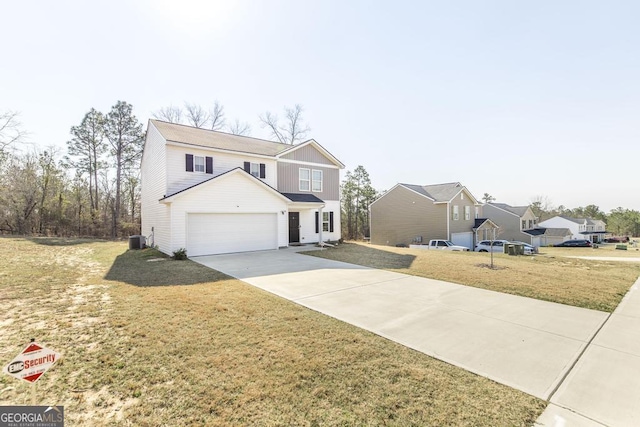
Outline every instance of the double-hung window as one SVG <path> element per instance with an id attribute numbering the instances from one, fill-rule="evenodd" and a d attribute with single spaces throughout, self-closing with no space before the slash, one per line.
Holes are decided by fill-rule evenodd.
<path id="1" fill-rule="evenodd" d="M 323 212 L 322 227 L 322 228 L 324 232 L 328 232 L 329 230 L 329 212 Z"/>
<path id="2" fill-rule="evenodd" d="M 323 186 L 323 171 L 321 170 L 313 170 L 312 173 L 312 184 L 311 188 L 313 192 L 322 192 Z"/>
<path id="3" fill-rule="evenodd" d="M 299 190 L 302 191 L 310 191 L 311 189 L 311 173 L 310 169 L 304 168 L 300 168 L 299 171 Z"/>
<path id="4" fill-rule="evenodd" d="M 454 220 L 458 220 L 459 218 L 459 207 L 458 205 L 454 205 L 453 207 L 452 214 L 452 219 Z"/>
<path id="5" fill-rule="evenodd" d="M 194 171 L 197 172 L 205 172 L 205 158 L 202 156 L 194 156 Z"/>
<path id="6" fill-rule="evenodd" d="M 466 220 L 470 220 L 470 206 L 464 206 L 464 219 Z"/>

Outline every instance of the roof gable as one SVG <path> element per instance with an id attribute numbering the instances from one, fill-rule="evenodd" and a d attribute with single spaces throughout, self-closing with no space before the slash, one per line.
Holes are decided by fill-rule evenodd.
<path id="1" fill-rule="evenodd" d="M 216 182 L 222 179 L 238 174 L 241 176 L 245 176 L 249 182 L 262 187 L 267 191 L 271 192 L 286 201 L 291 202 L 288 198 L 278 191 L 261 180 L 248 173 L 241 168 L 235 168 L 212 177 L 206 180 L 166 196 L 159 200 L 164 203 L 170 202 L 183 195 L 203 188 L 213 182 Z"/>
<path id="2" fill-rule="evenodd" d="M 296 145 L 290 146 L 286 149 L 278 154 L 277 157 L 281 159 L 299 160 L 317 163 L 326 163 L 318 157 L 318 155 L 330 163 L 342 169 L 346 166 L 341 162 L 320 144 L 313 139 L 311 139 Z M 296 154 L 300 154 L 302 156 L 296 156 Z"/>

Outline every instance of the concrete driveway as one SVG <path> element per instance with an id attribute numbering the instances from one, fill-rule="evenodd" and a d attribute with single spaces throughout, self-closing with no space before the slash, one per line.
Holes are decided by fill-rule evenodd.
<path id="1" fill-rule="evenodd" d="M 606 313 L 505 294 L 439 281 L 368 268 L 299 254 L 291 247 L 284 250 L 196 257 L 192 260 L 309 308 L 352 324 L 452 364 L 546 400 L 553 394 L 608 317 Z"/>

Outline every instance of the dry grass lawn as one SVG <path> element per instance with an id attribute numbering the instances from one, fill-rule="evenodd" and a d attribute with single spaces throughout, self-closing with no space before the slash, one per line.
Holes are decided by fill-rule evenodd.
<path id="1" fill-rule="evenodd" d="M 546 405 L 543 401 L 452 366 L 336 320 L 291 303 L 189 261 L 171 261 L 152 250 L 126 251 L 126 243 L 74 240 L 1 238 L 0 283 L 0 359 L 3 365 L 14 358 L 31 337 L 65 355 L 38 383 L 38 404 L 64 405 L 68 426 L 172 426 L 181 425 L 236 426 L 412 425 L 531 426 Z M 9 376 L 0 375 L 0 406 L 30 403 L 29 386 Z"/>
<path id="2" fill-rule="evenodd" d="M 494 269 L 487 268 L 491 255 L 487 253 L 434 251 L 380 246 L 358 243 L 346 243 L 330 250 L 311 251 L 306 254 L 360 265 L 446 281 L 507 293 L 581 307 L 609 312 L 613 311 L 630 287 L 640 275 L 640 263 L 599 261 L 565 258 L 567 254 L 576 256 L 589 255 L 608 256 L 619 251 L 573 248 L 542 248 L 540 256 L 522 256 L 516 257 L 494 253 Z M 636 254 L 632 251 L 628 256 Z"/>

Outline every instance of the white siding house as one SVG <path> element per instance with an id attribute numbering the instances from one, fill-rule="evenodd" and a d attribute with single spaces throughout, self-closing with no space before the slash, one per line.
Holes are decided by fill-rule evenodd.
<path id="1" fill-rule="evenodd" d="M 567 228 L 571 233 L 571 239 L 584 239 L 589 240 L 595 243 L 600 243 L 603 239 L 606 232 L 607 234 L 605 221 L 588 218 L 574 218 L 563 216 L 556 216 L 539 223 L 539 227 L 552 228 Z"/>
<path id="2" fill-rule="evenodd" d="M 191 256 L 274 249 L 294 244 L 314 243 L 340 239 L 339 171 L 345 166 L 313 139 L 294 146 L 154 120 L 149 120 L 141 166 L 142 186 L 142 234 L 146 236 L 147 243 L 167 254 L 182 248 Z M 280 162 L 287 164 L 287 177 L 278 177 Z"/>

